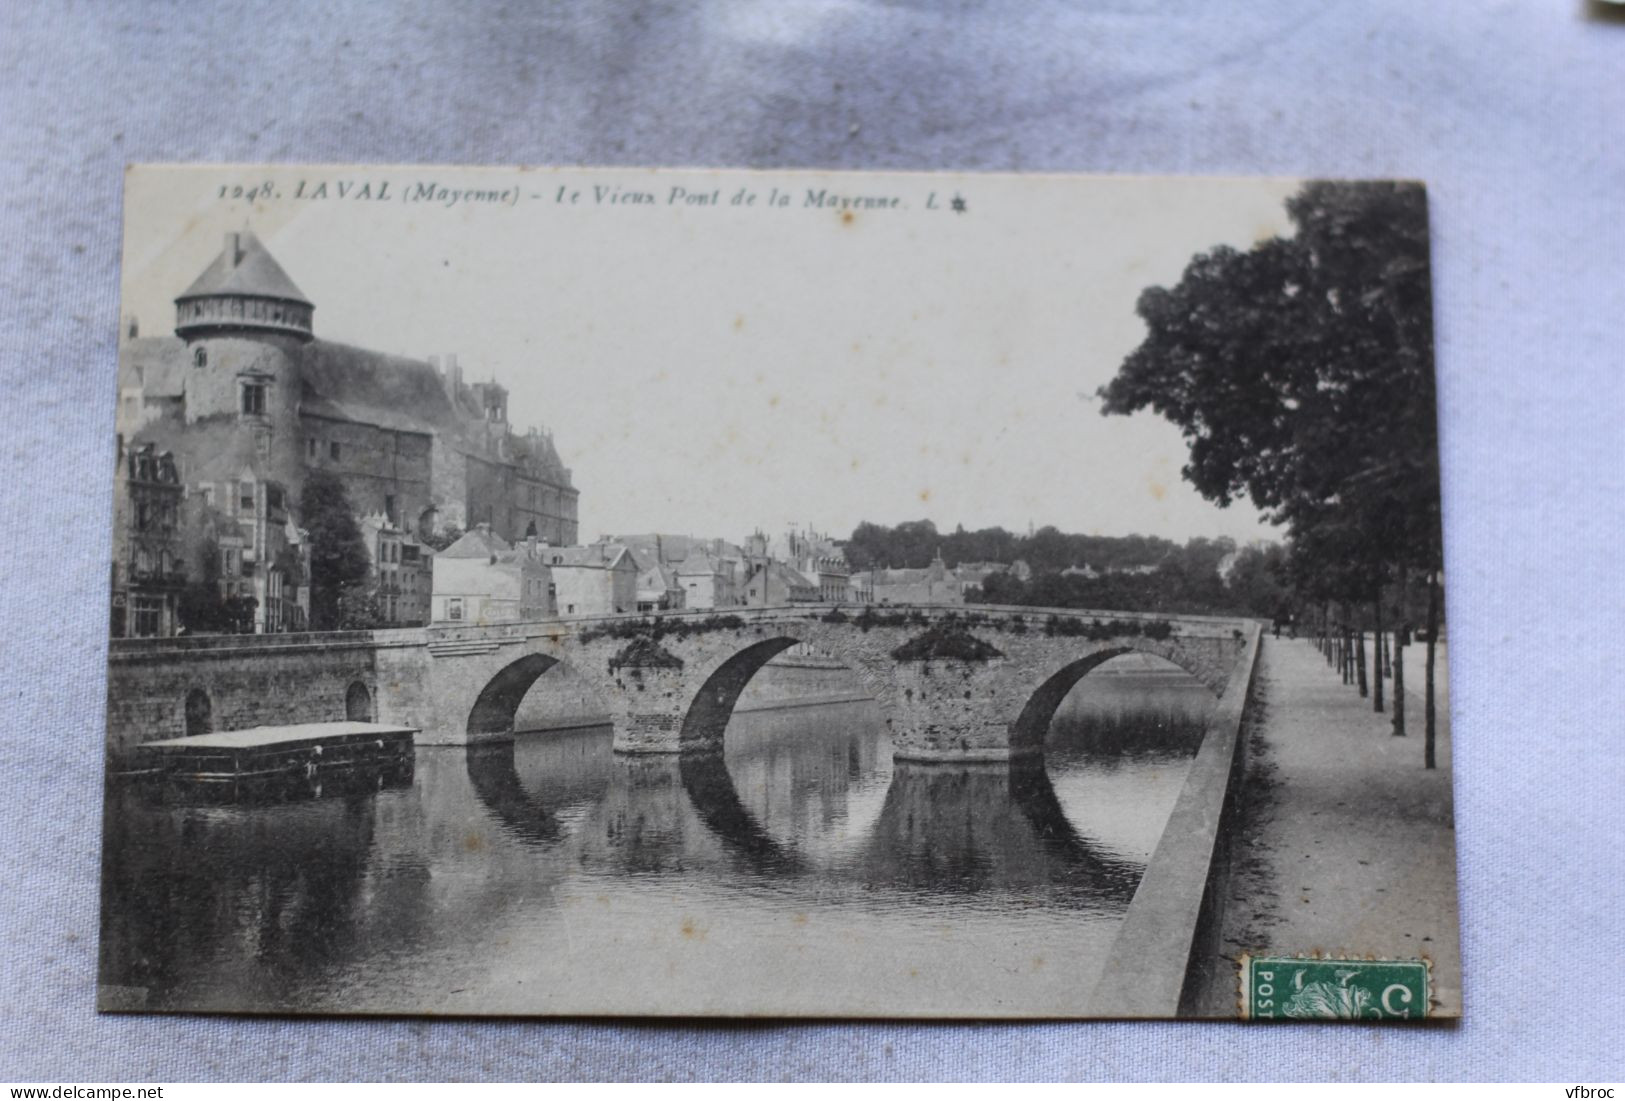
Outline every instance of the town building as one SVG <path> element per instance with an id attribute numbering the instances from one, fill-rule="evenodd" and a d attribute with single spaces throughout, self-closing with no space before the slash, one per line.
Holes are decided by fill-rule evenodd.
<path id="1" fill-rule="evenodd" d="M 431 567 L 431 617 L 434 622 L 483 624 L 553 618 L 557 613 L 553 574 L 547 559 L 551 550 L 532 538 L 514 546 L 492 531 L 489 524 L 481 523 L 433 557 Z"/>
<path id="2" fill-rule="evenodd" d="M 308 622 L 308 548 L 299 527 L 293 522 L 288 492 L 258 448 L 255 437 L 219 420 L 199 423 L 173 438 L 176 465 L 184 492 L 182 541 L 189 583 L 181 608 L 182 627 L 189 633 L 244 632 L 280 632 L 306 629 Z"/>
<path id="3" fill-rule="evenodd" d="M 580 547 L 543 547 L 542 552 L 550 567 L 557 592 L 556 611 L 561 616 L 589 616 L 629 613 L 637 610 L 639 572 L 635 560 L 625 546 L 599 543 Z"/>
<path id="4" fill-rule="evenodd" d="M 415 626 L 427 622 L 430 615 L 433 549 L 417 541 L 411 534 L 399 528 L 382 513 L 374 513 L 361 519 L 359 525 L 371 562 L 370 571 L 378 618 L 385 626 Z"/>
<path id="5" fill-rule="evenodd" d="M 928 567 L 921 569 L 877 569 L 860 575 L 859 584 L 873 593 L 873 602 L 879 604 L 958 605 L 965 603 L 965 583 L 945 565 L 939 550 Z"/>
<path id="6" fill-rule="evenodd" d="M 181 520 L 182 489 L 173 454 L 156 452 L 152 443 L 127 451 L 121 436 L 115 479 L 111 632 L 113 637 L 157 637 L 174 635 L 179 628 L 179 600 L 187 578 Z"/>
<path id="7" fill-rule="evenodd" d="M 784 563 L 813 583 L 816 590 L 815 600 L 825 603 L 851 603 L 850 587 L 852 571 L 839 545 L 834 539 L 809 527 L 804 530 L 791 529 L 770 541 L 757 532 L 747 542 L 747 550 L 761 549 L 760 553 L 767 559 Z"/>
<path id="8" fill-rule="evenodd" d="M 687 556 L 677 568 L 676 575 L 684 593 L 685 607 L 689 609 L 713 609 L 739 606 L 733 564 L 714 554 L 705 544 L 695 544 Z"/>
<path id="9" fill-rule="evenodd" d="M 795 603 L 818 603 L 821 599 L 818 584 L 786 563 L 774 560 L 753 563 L 751 575 L 744 582 L 743 604 L 752 607 L 772 607 Z"/>
<path id="10" fill-rule="evenodd" d="M 637 579 L 637 611 L 646 613 L 681 610 L 685 607 L 684 594 L 673 567 L 662 564 L 656 564 L 639 573 Z"/>
<path id="11" fill-rule="evenodd" d="M 176 299 L 177 316 L 172 336 L 142 337 L 133 319 L 121 331 L 118 417 L 120 432 L 137 448 L 150 444 L 174 455 L 183 493 L 211 495 L 205 503 L 241 524 L 242 549 L 254 565 L 252 598 L 259 601 L 254 630 L 290 630 L 290 616 L 276 612 L 290 579 L 267 571 L 265 528 L 279 512 L 298 529 L 298 505 L 306 478 L 319 469 L 339 480 L 357 518 L 382 515 L 399 540 L 402 568 L 415 549 L 421 563 L 435 533 L 484 525 L 509 542 L 533 536 L 552 545 L 573 545 L 578 537 L 578 493 L 548 431 L 518 431 L 508 422 L 508 391 L 494 381 L 468 382 L 454 356 L 416 361 L 317 338 L 312 304 L 253 233 L 227 233 L 221 253 Z M 424 593 L 394 592 L 395 622 L 408 622 Z M 242 487 L 252 486 L 256 502 L 245 512 Z"/>
<path id="12" fill-rule="evenodd" d="M 665 563 L 660 557 L 659 536 L 652 543 L 624 544 L 637 569 L 636 594 L 636 608 L 641 614 L 678 610 L 684 608 L 683 591 L 677 578 L 675 566 Z"/>

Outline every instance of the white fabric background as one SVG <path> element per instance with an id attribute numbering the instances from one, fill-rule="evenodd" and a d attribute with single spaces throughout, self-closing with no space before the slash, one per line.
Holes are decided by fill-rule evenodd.
<path id="1" fill-rule="evenodd" d="M 1619 549 L 1625 530 L 1620 359 L 1625 345 L 1625 23 L 1589 20 L 1579 0 L 1230 4 L 1204 2 L 679 4 L 652 6 L 401 3 L 9 3 L 0 10 L 0 371 L 4 371 L 4 561 L 0 837 L 0 1076 L 45 1081 L 230 1078 L 1532 1077 L 1570 1082 L 1622 1075 L 1625 841 Z M 1012 1025 L 749 1025 L 96 1017 L 93 1004 L 121 166 L 137 160 L 650 164 L 990 169 L 1422 177 L 1433 193 L 1467 1019 L 1460 1027 L 1420 1030 L 1129 1023 Z"/>

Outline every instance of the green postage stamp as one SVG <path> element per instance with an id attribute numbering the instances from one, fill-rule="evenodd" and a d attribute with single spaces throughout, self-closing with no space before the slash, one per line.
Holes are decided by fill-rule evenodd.
<path id="1" fill-rule="evenodd" d="M 1372 1020 L 1417 1019 L 1427 1017 L 1431 998 L 1430 965 L 1428 960 L 1313 958 L 1244 955 L 1240 962 L 1240 1015 L 1245 1019 L 1363 1019 Z"/>

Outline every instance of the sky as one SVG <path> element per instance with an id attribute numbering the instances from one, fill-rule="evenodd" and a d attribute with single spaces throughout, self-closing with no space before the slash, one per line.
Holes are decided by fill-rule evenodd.
<path id="1" fill-rule="evenodd" d="M 1133 305 L 1145 286 L 1174 284 L 1192 255 L 1224 243 L 1239 248 L 1290 230 L 1283 206 L 1298 180 L 932 174 L 661 171 L 620 169 L 258 168 L 203 166 L 132 170 L 127 177 L 122 309 L 149 335 L 173 331 L 173 299 L 215 258 L 225 232 L 251 228 L 314 304 L 317 336 L 416 358 L 456 354 L 468 382 L 494 378 L 510 389 L 510 421 L 550 429 L 580 492 L 581 535 L 659 531 L 731 537 L 807 524 L 842 537 L 858 523 L 933 519 L 941 529 L 1037 525 L 1093 534 L 1270 538 L 1277 534 L 1245 500 L 1222 509 L 1200 498 L 1179 476 L 1187 452 L 1176 428 L 1152 414 L 1102 417 L 1095 394 L 1144 335 Z"/>

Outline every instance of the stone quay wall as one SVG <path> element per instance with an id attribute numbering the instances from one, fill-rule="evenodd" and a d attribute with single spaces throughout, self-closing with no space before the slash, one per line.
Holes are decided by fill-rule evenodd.
<path id="1" fill-rule="evenodd" d="M 1194 1012 L 1193 996 L 1214 968 L 1227 965 L 1218 955 L 1218 937 L 1229 886 L 1229 837 L 1245 749 L 1241 735 L 1260 648 L 1261 626 L 1252 624 L 1247 633 L 1245 653 L 1232 672 L 1174 808 L 1129 907 L 1092 996 L 1090 1016 L 1134 1018 L 1169 1018 Z"/>
<path id="2" fill-rule="evenodd" d="M 352 684 L 365 686 L 372 716 L 377 719 L 379 635 L 403 633 L 366 631 L 246 636 L 210 636 L 153 640 L 113 640 L 110 645 L 107 720 L 107 750 L 114 760 L 124 760 L 139 743 L 187 735 L 188 699 L 207 699 L 206 724 L 213 731 L 293 723 L 345 720 Z"/>

